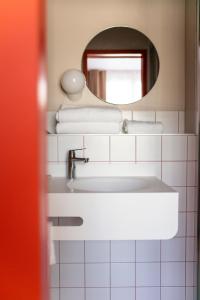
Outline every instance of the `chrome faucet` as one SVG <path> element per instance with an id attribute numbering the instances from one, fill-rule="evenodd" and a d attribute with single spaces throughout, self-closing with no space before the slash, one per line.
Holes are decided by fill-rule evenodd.
<path id="1" fill-rule="evenodd" d="M 89 158 L 86 158 L 76 157 L 76 151 L 81 150 L 83 150 L 87 148 L 83 148 L 81 149 L 75 149 L 69 150 L 68 157 L 68 177 L 69 179 L 73 179 L 76 178 L 76 164 L 74 164 L 78 161 L 81 161 L 85 163 L 87 163 L 89 160 Z"/>

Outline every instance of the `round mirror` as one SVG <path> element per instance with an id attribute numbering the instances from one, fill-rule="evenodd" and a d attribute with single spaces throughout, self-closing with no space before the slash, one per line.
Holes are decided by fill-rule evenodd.
<path id="1" fill-rule="evenodd" d="M 114 104 L 128 104 L 140 100 L 151 90 L 157 79 L 159 71 L 159 61 L 158 54 L 152 42 L 144 34 L 137 30 L 126 27 L 114 27 L 103 31 L 96 35 L 88 44 L 83 54 L 82 61 L 82 69 L 86 77 L 86 84 L 90 91 L 98 98 L 106 102 Z"/>

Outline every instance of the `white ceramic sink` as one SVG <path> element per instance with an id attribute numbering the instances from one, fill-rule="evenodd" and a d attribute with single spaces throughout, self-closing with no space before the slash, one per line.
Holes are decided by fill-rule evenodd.
<path id="1" fill-rule="evenodd" d="M 87 178 L 78 178 L 67 182 L 67 186 L 68 186 L 70 190 L 76 190 L 88 192 L 95 192 L 108 193 L 112 192 L 123 193 L 141 190 L 141 189 L 148 188 L 150 187 L 150 183 L 146 180 L 141 177 L 142 178 L 130 177 L 94 177 L 89 178 L 85 177 Z"/>
<path id="2" fill-rule="evenodd" d="M 48 181 L 48 190 L 49 212 L 49 217 L 61 217 L 66 220 L 65 225 L 60 220 L 60 225 L 53 227 L 54 240 L 129 240 L 168 239 L 174 237 L 177 232 L 178 226 L 178 193 L 164 183 L 156 177 L 88 177 L 78 178 L 74 180 L 67 180 L 63 177 L 50 177 Z M 76 220 L 78 220 L 78 224 L 76 226 Z"/>

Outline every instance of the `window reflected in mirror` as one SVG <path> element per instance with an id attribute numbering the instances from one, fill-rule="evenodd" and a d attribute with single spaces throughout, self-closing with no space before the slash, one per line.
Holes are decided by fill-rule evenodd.
<path id="1" fill-rule="evenodd" d="M 126 104 L 138 101 L 147 94 L 154 84 L 158 75 L 159 65 L 158 56 L 156 50 L 148 38 L 141 33 L 133 29 L 124 27 L 116 27 L 104 31 L 98 35 L 89 43 L 84 52 L 82 61 L 83 71 L 85 75 L 88 88 L 98 98 L 106 102 L 114 104 Z M 124 29 L 126 32 L 125 36 L 123 33 Z M 133 47 L 127 49 L 128 45 Z M 123 49 L 121 46 L 127 46 Z M 143 45 L 143 48 L 137 47 Z M 108 50 L 108 46 L 112 47 Z"/>

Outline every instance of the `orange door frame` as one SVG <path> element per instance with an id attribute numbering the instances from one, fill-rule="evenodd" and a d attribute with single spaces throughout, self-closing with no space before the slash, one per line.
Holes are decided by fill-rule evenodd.
<path id="1" fill-rule="evenodd" d="M 0 31 L 0 77 L 1 81 L 0 98 L 1 113 L 0 180 L 1 192 L 0 211 L 0 264 L 1 268 L 0 275 L 0 300 L 48 300 L 47 261 L 47 240 L 46 203 L 44 192 L 44 143 L 45 139 L 41 120 L 44 120 L 44 107 L 38 101 L 37 88 L 40 75 L 40 67 L 41 59 L 44 54 L 43 17 L 43 5 L 42 0 L 1 0 L 0 7 L 0 18 L 1 22 Z"/>

